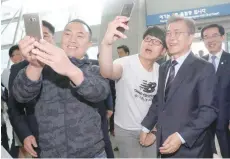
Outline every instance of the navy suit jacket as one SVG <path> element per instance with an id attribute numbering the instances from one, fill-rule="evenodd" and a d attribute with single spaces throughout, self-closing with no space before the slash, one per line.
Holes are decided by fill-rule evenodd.
<path id="1" fill-rule="evenodd" d="M 175 78 L 169 91 L 167 101 L 164 100 L 166 79 L 169 68 L 170 60 L 160 66 L 159 75 L 158 91 L 146 116 L 142 122 L 142 125 L 150 130 L 157 124 L 157 151 L 162 145 L 167 138 L 167 137 L 176 132 L 177 132 L 182 136 L 186 143 L 181 146 L 177 152 L 166 156 L 167 157 L 180 158 L 178 157 L 189 158 L 195 158 L 212 157 L 211 140 L 211 134 L 206 132 L 211 131 L 210 126 L 217 117 L 218 109 L 215 103 L 215 82 L 216 84 L 214 66 L 206 61 L 190 53 L 180 68 Z"/>
<path id="2" fill-rule="evenodd" d="M 219 130 L 226 130 L 227 127 L 228 129 L 228 125 L 230 118 L 230 53 L 223 51 L 218 68 L 216 73 L 217 79 L 217 102 L 219 109 L 219 114 L 217 119 L 216 128 Z M 202 57 L 207 60 L 209 59 L 209 55 Z"/>
<path id="3" fill-rule="evenodd" d="M 36 101 L 32 101 L 28 103 L 21 103 L 17 102 L 12 94 L 12 90 L 13 82 L 19 71 L 24 68 L 29 64 L 27 63 L 29 62 L 25 61 L 20 62 L 20 63 L 12 65 L 11 70 L 9 81 L 9 91 L 8 108 L 8 112 L 10 121 L 15 132 L 19 138 L 19 139 L 23 144 L 24 139 L 29 136 L 33 134 L 36 138 L 38 135 L 38 127 L 36 119 L 34 115 L 34 108 Z"/>

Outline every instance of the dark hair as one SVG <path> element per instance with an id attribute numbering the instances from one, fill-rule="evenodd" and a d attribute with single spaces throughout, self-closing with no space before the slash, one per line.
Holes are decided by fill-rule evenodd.
<path id="1" fill-rule="evenodd" d="M 164 30 L 157 26 L 150 26 L 152 27 L 148 27 L 146 31 L 145 31 L 143 35 L 143 38 L 144 40 L 147 35 L 153 36 L 161 40 L 161 41 L 163 45 L 163 47 L 167 48 L 166 47 L 165 34 L 165 30 Z"/>
<path id="2" fill-rule="evenodd" d="M 87 23 L 80 19 L 75 19 L 73 20 L 72 20 L 65 26 L 65 28 L 68 24 L 73 23 L 75 22 L 80 23 L 86 26 L 88 30 L 90 35 L 89 39 L 92 40 L 92 31 L 90 27 Z"/>
<path id="3" fill-rule="evenodd" d="M 47 28 L 48 28 L 48 29 L 54 36 L 55 31 L 55 27 L 50 23 L 44 20 L 42 20 L 42 25 Z"/>
<path id="4" fill-rule="evenodd" d="M 19 46 L 17 45 L 12 46 L 9 50 L 9 57 L 11 58 L 12 57 L 15 50 L 19 50 Z"/>
<path id="5" fill-rule="evenodd" d="M 129 55 L 130 53 L 129 48 L 125 45 L 120 45 L 122 46 L 118 46 L 117 49 L 123 49 L 125 53 Z"/>
<path id="6" fill-rule="evenodd" d="M 225 30 L 223 26 L 216 24 L 212 24 L 207 26 L 206 25 L 203 29 L 202 27 L 201 33 L 201 37 L 203 40 L 204 35 L 203 35 L 205 30 L 209 29 L 210 28 L 218 28 L 219 32 L 221 36 L 225 35 Z"/>

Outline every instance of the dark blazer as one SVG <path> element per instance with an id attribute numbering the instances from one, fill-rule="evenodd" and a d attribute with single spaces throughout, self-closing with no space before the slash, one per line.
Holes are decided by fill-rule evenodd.
<path id="1" fill-rule="evenodd" d="M 8 108 L 8 112 L 10 121 L 14 130 L 18 136 L 20 141 L 23 143 L 23 142 L 25 138 L 31 135 L 34 135 L 36 138 L 38 134 L 38 128 L 36 119 L 34 115 L 34 111 L 35 101 L 30 102 L 25 104 L 26 103 L 21 103 L 17 102 L 12 94 L 12 90 L 13 82 L 19 71 L 24 68 L 29 64 L 27 63 L 29 62 L 25 61 L 20 62 L 20 63 L 12 65 L 11 69 L 11 73 L 9 79 L 9 91 Z"/>
<path id="2" fill-rule="evenodd" d="M 215 148 L 214 139 L 214 134 L 216 134 L 219 144 L 221 152 L 222 157 L 225 158 L 230 158 L 230 133 L 228 129 L 230 114 L 230 64 L 230 54 L 226 52 L 223 52 L 222 54 L 216 74 L 218 85 L 216 93 L 217 97 L 217 104 L 219 108 L 219 113 L 218 117 L 216 121 L 213 125 L 213 147 Z M 207 60 L 209 59 L 209 55 L 202 57 Z M 214 148 L 214 151 L 215 153 L 215 149 Z"/>
<path id="3" fill-rule="evenodd" d="M 167 74 L 169 69 L 170 60 L 160 66 L 158 90 L 157 94 L 154 98 L 148 113 L 142 122 L 142 125 L 150 130 L 151 130 L 157 122 L 157 150 L 161 147 L 164 141 L 173 133 L 178 132 L 186 142 L 185 142 L 176 153 L 161 157 L 172 157 L 195 158 L 212 157 L 211 140 L 211 136 L 207 132 L 209 131 L 211 123 L 217 118 L 218 109 L 216 107 L 214 95 L 215 89 L 215 73 L 214 66 L 206 61 L 201 59 L 190 53 L 180 68 L 175 78 L 169 91 L 167 101 L 164 100 L 164 93 Z"/>
<path id="4" fill-rule="evenodd" d="M 225 130 L 229 123 L 230 117 L 230 53 L 228 53 L 224 51 L 222 54 L 218 68 L 216 74 L 218 83 L 217 92 L 217 102 L 219 109 L 219 115 L 218 115 L 216 128 L 219 130 Z M 203 58 L 208 61 L 209 57 L 209 55 L 207 55 L 203 57 Z"/>

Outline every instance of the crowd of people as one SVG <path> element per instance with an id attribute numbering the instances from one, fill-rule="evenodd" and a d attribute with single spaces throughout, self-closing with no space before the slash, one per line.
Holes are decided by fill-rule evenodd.
<path id="1" fill-rule="evenodd" d="M 43 39 L 36 41 L 34 37 L 27 36 L 9 50 L 9 55 L 14 65 L 9 69 L 4 70 L 2 76 L 2 99 L 6 104 L 8 115 L 14 132 L 12 144 L 8 145 L 7 128 L 2 117 L 2 146 L 15 158 L 24 157 L 28 154 L 33 157 L 50 158 L 115 158 L 109 135 L 109 131 L 114 138 L 120 158 L 155 158 L 159 157 L 166 158 L 170 157 L 197 158 L 212 158 L 216 150 L 214 139 L 216 134 L 219 143 L 222 157 L 230 159 L 230 132 L 229 128 L 230 114 L 230 54 L 221 49 L 225 36 L 225 31 L 223 27 L 217 24 L 212 24 L 204 27 L 201 32 L 201 37 L 209 53 L 204 56 L 201 52 L 198 58 L 191 50 L 195 32 L 195 22 L 191 19 L 178 16 L 173 16 L 168 19 L 165 29 L 157 26 L 148 27 L 144 33 L 139 52 L 130 52 L 129 48 L 124 45 L 117 47 L 119 58 L 113 61 L 113 44 L 120 39 L 125 39 L 129 40 L 125 33 L 118 31 L 117 27 L 121 27 L 128 31 L 132 26 L 126 25 L 130 18 L 118 16 L 108 24 L 107 30 L 101 42 L 97 60 L 92 60 L 87 57 L 87 49 L 92 46 L 92 30 L 87 23 L 79 19 L 75 19 L 67 23 L 61 36 L 61 46 L 56 46 L 54 41 L 55 27 L 47 21 L 42 21 Z"/>

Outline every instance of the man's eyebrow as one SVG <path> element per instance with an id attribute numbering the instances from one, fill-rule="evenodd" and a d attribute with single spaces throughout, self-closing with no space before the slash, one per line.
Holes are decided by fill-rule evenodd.
<path id="1" fill-rule="evenodd" d="M 80 31 L 80 32 L 77 33 L 82 34 L 84 35 L 84 33 Z"/>
<path id="2" fill-rule="evenodd" d="M 66 29 L 63 31 L 67 31 L 72 32 L 70 29 Z"/>

